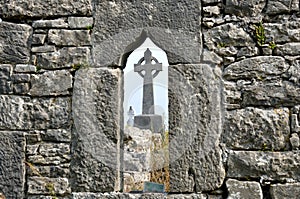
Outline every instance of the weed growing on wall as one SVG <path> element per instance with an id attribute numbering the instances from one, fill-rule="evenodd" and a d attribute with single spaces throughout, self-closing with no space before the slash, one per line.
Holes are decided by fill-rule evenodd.
<path id="1" fill-rule="evenodd" d="M 255 30 L 255 34 L 256 40 L 258 45 L 261 46 L 265 44 L 266 39 L 264 27 L 262 22 L 261 21 L 258 25 L 254 25 Z"/>

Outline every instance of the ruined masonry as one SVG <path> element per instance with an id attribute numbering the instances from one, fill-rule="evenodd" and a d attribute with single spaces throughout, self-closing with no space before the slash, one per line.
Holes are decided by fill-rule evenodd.
<path id="1" fill-rule="evenodd" d="M 135 0 L 131 1 L 111 0 L 54 0 L 50 1 L 0 0 L 0 196 L 9 199 L 136 199 L 140 198 L 159 199 L 167 198 L 204 199 L 298 199 L 300 192 L 300 6 L 299 0 L 257 0 L 253 1 L 217 0 Z M 134 163 L 125 159 L 123 108 L 123 70 L 128 56 L 148 37 L 167 53 L 169 64 L 169 175 L 170 193 L 126 193 L 124 178 L 124 165 Z M 142 147 L 139 152 L 147 154 Z M 133 134 L 138 139 L 142 140 L 141 136 Z M 149 176 L 134 176 L 147 179 Z"/>

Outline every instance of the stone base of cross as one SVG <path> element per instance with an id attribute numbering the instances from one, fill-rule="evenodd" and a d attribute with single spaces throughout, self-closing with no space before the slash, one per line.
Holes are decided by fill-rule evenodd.
<path id="1" fill-rule="evenodd" d="M 142 114 L 144 115 L 139 115 L 134 117 L 134 126 L 139 128 L 142 129 L 149 129 L 154 133 L 162 133 L 164 130 L 163 118 L 161 115 L 151 114 Z"/>

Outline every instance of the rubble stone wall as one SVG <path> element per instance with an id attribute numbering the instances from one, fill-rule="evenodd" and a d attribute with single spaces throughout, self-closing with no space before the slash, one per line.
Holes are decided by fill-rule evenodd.
<path id="1" fill-rule="evenodd" d="M 0 192 L 8 199 L 43 199 L 57 198 L 61 199 L 98 198 L 197 198 L 201 199 L 242 198 L 262 198 L 269 199 L 298 198 L 300 188 L 300 0 L 294 0 L 177 0 L 135 0 L 131 1 L 117 0 L 54 0 L 50 1 L 0 0 Z M 145 37 L 149 37 L 167 53 L 169 61 L 170 159 L 170 186 L 172 194 L 134 194 L 122 193 L 122 127 L 122 97 L 123 87 L 122 70 L 129 54 L 142 43 Z"/>

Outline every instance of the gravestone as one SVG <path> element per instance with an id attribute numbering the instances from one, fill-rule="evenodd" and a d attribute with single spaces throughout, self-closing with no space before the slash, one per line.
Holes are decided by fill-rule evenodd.
<path id="1" fill-rule="evenodd" d="M 149 129 L 154 133 L 158 133 L 162 131 L 163 129 L 163 119 L 161 115 L 155 115 L 154 104 L 153 79 L 158 75 L 161 70 L 162 72 L 162 65 L 160 62 L 159 64 L 157 59 L 153 57 L 151 52 L 148 47 L 144 54 L 144 57 L 140 59 L 138 63 L 134 65 L 134 72 L 136 72 L 144 79 L 143 86 L 143 96 L 142 111 L 142 115 L 135 116 L 134 119 L 134 126 L 143 129 Z M 152 64 L 152 61 L 155 61 L 155 64 Z M 146 62 L 143 64 L 141 63 Z M 152 72 L 155 71 L 154 73 Z"/>

